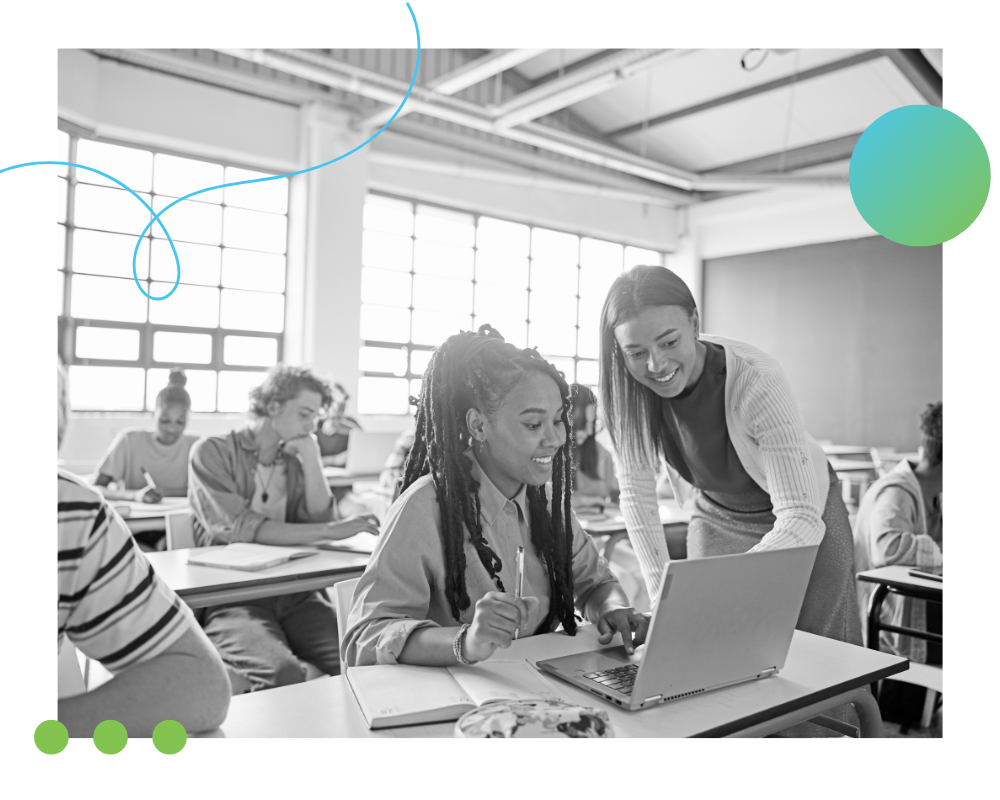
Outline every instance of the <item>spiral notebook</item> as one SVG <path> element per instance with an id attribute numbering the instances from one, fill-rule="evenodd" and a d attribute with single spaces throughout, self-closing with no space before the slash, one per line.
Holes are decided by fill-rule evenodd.
<path id="1" fill-rule="evenodd" d="M 346 668 L 346 676 L 370 729 L 375 729 L 455 720 L 468 711 L 490 702 L 504 700 L 562 700 L 558 688 L 524 659 L 491 659 L 474 666 L 430 667 L 403 665 L 380 665 Z"/>

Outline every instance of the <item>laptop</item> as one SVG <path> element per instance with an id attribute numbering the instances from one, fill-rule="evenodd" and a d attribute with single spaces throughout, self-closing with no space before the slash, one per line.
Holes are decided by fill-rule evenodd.
<path id="1" fill-rule="evenodd" d="M 346 456 L 346 462 L 344 467 L 325 466 L 324 472 L 328 477 L 377 476 L 382 470 L 399 437 L 400 433 L 372 432 L 353 430 L 349 434 Z"/>
<path id="2" fill-rule="evenodd" d="M 783 668 L 818 548 L 810 546 L 668 562 L 662 578 L 658 601 L 643 645 L 630 657 L 622 645 L 537 662 L 539 668 L 629 710 L 637 710 L 679 698 L 773 675 Z"/>

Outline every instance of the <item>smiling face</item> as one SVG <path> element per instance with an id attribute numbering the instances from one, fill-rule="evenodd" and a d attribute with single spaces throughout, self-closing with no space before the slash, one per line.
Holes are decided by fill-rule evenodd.
<path id="1" fill-rule="evenodd" d="M 690 316 L 682 306 L 669 305 L 646 308 L 637 315 L 623 322 L 614 329 L 615 338 L 624 358 L 624 362 L 629 373 L 637 382 L 649 388 L 662 398 L 676 397 L 688 385 L 697 381 L 704 366 L 705 348 L 697 341 L 698 317 L 696 310 Z"/>
<path id="2" fill-rule="evenodd" d="M 303 389 L 297 396 L 282 403 L 273 400 L 268 407 L 270 425 L 281 440 L 287 441 L 307 435 L 314 431 L 321 408 L 322 399 L 319 393 L 314 391 Z"/>
<path id="3" fill-rule="evenodd" d="M 188 409 L 181 405 L 171 404 L 164 406 L 157 405 L 155 413 L 157 424 L 157 438 L 162 444 L 170 445 L 178 442 L 186 427 Z"/>
<path id="4" fill-rule="evenodd" d="M 508 394 L 491 418 L 474 408 L 469 409 L 466 418 L 467 424 L 475 439 L 475 452 L 480 465 L 497 488 L 508 498 L 513 497 L 523 484 L 541 486 L 551 480 L 555 453 L 566 443 L 567 432 L 562 420 L 563 401 L 557 383 L 550 377 L 538 372 L 528 372 Z M 481 453 L 479 441 L 485 441 Z"/>

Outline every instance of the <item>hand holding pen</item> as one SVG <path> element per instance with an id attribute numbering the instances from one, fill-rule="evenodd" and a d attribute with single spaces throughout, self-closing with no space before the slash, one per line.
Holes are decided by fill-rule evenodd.
<path id="1" fill-rule="evenodd" d="M 144 503 L 154 504 L 159 503 L 162 499 L 162 495 L 156 486 L 151 476 L 145 468 L 141 467 L 141 472 L 146 483 L 146 487 L 138 491 L 139 497 Z"/>

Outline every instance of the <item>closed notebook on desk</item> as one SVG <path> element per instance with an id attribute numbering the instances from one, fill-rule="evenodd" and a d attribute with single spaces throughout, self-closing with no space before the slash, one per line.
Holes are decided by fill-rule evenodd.
<path id="1" fill-rule="evenodd" d="M 346 538 L 338 540 L 325 540 L 314 542 L 315 546 L 326 550 L 348 552 L 367 554 L 372 554 L 375 548 L 377 537 L 370 533 L 362 532 Z"/>
<path id="2" fill-rule="evenodd" d="M 208 550 L 190 555 L 187 564 L 245 571 L 256 571 L 288 562 L 292 560 L 317 555 L 315 550 L 263 545 L 252 543 L 232 543 L 221 548 Z"/>
<path id="3" fill-rule="evenodd" d="M 472 666 L 430 667 L 403 665 L 381 665 L 347 668 L 346 676 L 369 727 L 373 729 L 456 720 L 467 711 L 493 701 L 503 700 L 562 699 L 555 685 L 531 666 L 526 660 L 506 660 L 496 659 Z"/>

